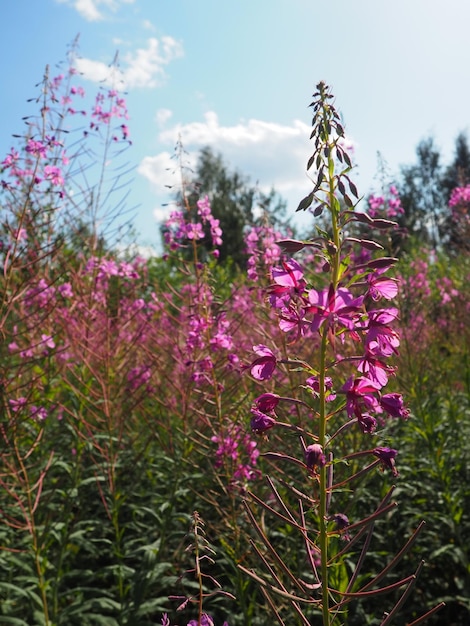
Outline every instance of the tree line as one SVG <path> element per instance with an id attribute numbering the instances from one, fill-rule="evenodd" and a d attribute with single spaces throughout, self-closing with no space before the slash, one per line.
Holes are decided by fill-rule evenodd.
<path id="1" fill-rule="evenodd" d="M 395 218 L 398 223 L 400 233 L 407 233 L 395 251 L 401 253 L 413 247 L 413 241 L 436 249 L 444 248 L 447 252 L 457 254 L 469 246 L 462 224 L 462 218 L 468 223 L 468 209 L 464 206 L 457 223 L 455 215 L 449 208 L 449 202 L 453 189 L 470 185 L 470 150 L 466 133 L 460 132 L 455 141 L 453 159 L 446 165 L 433 137 L 425 138 L 416 146 L 416 163 L 402 165 L 394 179 L 387 181 L 396 186 L 403 212 Z M 219 220 L 224 236 L 219 258 L 220 263 L 231 263 L 241 268 L 246 266 L 246 255 L 244 250 L 243 233 L 248 227 L 263 224 L 282 230 L 291 229 L 296 236 L 308 238 L 311 233 L 295 233 L 295 229 L 285 217 L 287 203 L 273 187 L 268 194 L 263 193 L 247 176 L 231 166 L 222 155 L 205 146 L 199 153 L 196 167 L 190 178 L 190 184 L 184 201 L 188 220 L 198 221 L 196 199 L 208 195 L 214 217 Z M 179 191 L 175 197 L 176 203 L 182 205 L 183 199 Z M 210 250 L 210 239 L 207 235 L 206 248 Z"/>

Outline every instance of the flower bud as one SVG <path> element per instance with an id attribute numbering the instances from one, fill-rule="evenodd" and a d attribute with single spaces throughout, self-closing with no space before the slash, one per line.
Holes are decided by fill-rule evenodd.
<path id="1" fill-rule="evenodd" d="M 255 408 L 252 408 L 251 411 L 252 415 L 251 422 L 251 428 L 254 432 L 258 433 L 262 433 L 270 429 L 276 424 L 276 420 Z"/>
<path id="2" fill-rule="evenodd" d="M 254 400 L 256 407 L 260 412 L 267 413 L 272 412 L 277 406 L 279 402 L 280 398 L 277 394 L 269 393 L 264 393 L 258 397 Z"/>
<path id="3" fill-rule="evenodd" d="M 306 447 L 305 454 L 306 464 L 308 469 L 313 470 L 317 467 L 321 467 L 325 466 L 326 462 L 326 458 L 321 445 L 317 444 L 312 444 Z"/>

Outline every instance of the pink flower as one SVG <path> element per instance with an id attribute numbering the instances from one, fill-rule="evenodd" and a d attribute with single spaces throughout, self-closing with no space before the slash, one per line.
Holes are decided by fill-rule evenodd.
<path id="1" fill-rule="evenodd" d="M 51 335 L 42 334 L 41 337 L 41 344 L 48 348 L 54 349 L 55 347 L 55 343 Z"/>
<path id="2" fill-rule="evenodd" d="M 186 226 L 186 237 L 191 240 L 194 239 L 203 239 L 204 235 L 203 228 L 201 223 L 187 223 Z"/>
<path id="3" fill-rule="evenodd" d="M 282 268 L 272 268 L 272 278 L 276 284 L 292 289 L 297 290 L 299 293 L 305 286 L 305 282 L 303 278 L 303 271 L 300 265 L 293 259 L 289 259 L 289 260 L 282 262 Z"/>
<path id="4" fill-rule="evenodd" d="M 220 220 L 213 218 L 210 219 L 211 234 L 212 242 L 213 246 L 218 247 L 216 246 L 221 246 L 223 242 L 222 237 L 223 232 L 219 225 L 220 224 Z"/>
<path id="5" fill-rule="evenodd" d="M 84 97 L 85 93 L 85 91 L 83 87 L 79 86 L 78 87 L 72 86 L 70 92 L 71 90 L 71 94 L 75 95 L 77 94 L 81 96 L 82 97 Z"/>
<path id="6" fill-rule="evenodd" d="M 469 204 L 470 202 L 470 185 L 464 187 L 457 187 L 453 189 L 449 202 L 449 207 L 453 207 L 455 206 Z"/>
<path id="7" fill-rule="evenodd" d="M 372 344 L 376 342 L 373 346 L 369 348 L 375 355 L 390 356 L 397 353 L 397 349 L 400 344 L 398 333 L 389 326 L 398 316 L 398 309 L 394 308 L 378 309 L 369 312 L 368 328 L 365 340 L 366 344 Z"/>
<path id="8" fill-rule="evenodd" d="M 308 326 L 308 322 L 304 318 L 304 309 L 300 308 L 300 310 L 292 303 L 287 307 L 283 307 L 280 312 L 279 319 L 279 328 L 284 332 L 293 334 L 292 341 L 299 339 L 303 335 Z"/>
<path id="9" fill-rule="evenodd" d="M 368 347 L 364 356 L 359 362 L 357 367 L 358 371 L 365 375 L 368 379 L 373 381 L 383 387 L 388 383 L 388 374 L 394 372 L 395 370 L 392 366 L 388 366 L 375 356 L 373 349 L 374 346 L 378 346 L 377 342 L 372 342 Z"/>
<path id="10" fill-rule="evenodd" d="M 150 366 L 139 366 L 130 370 L 127 375 L 128 387 L 129 391 L 133 391 L 145 384 L 148 383 L 151 377 L 151 370 Z"/>
<path id="11" fill-rule="evenodd" d="M 325 321 L 331 326 L 338 324 L 350 330 L 355 329 L 357 314 L 363 302 L 363 296 L 355 297 L 349 290 L 340 287 L 335 291 L 331 286 L 330 289 L 321 291 L 320 292 L 313 289 L 309 291 L 308 296 L 310 304 L 309 312 L 314 314 L 311 324 L 311 328 L 312 332 L 317 331 Z"/>
<path id="12" fill-rule="evenodd" d="M 27 232 L 25 228 L 19 228 L 14 234 L 14 239 L 19 242 L 22 241 L 27 240 Z"/>
<path id="13" fill-rule="evenodd" d="M 17 412 L 27 405 L 27 399 L 24 397 L 20 397 L 17 399 L 11 399 L 10 398 L 9 403 L 13 412 Z"/>
<path id="14" fill-rule="evenodd" d="M 31 139 L 29 139 L 25 148 L 26 152 L 38 157 L 45 158 L 47 154 L 47 148 L 42 142 Z"/>
<path id="15" fill-rule="evenodd" d="M 306 283 L 303 277 L 303 272 L 301 267 L 293 258 L 283 262 L 281 268 L 277 267 L 272 268 L 271 273 L 275 284 L 269 288 L 271 305 L 278 308 L 285 307 L 293 296 L 302 294 L 305 288 Z"/>
<path id="16" fill-rule="evenodd" d="M 47 417 L 48 414 L 46 410 L 42 407 L 38 407 L 32 404 L 29 408 L 31 418 L 36 419 L 40 421 L 44 421 Z"/>
<path id="17" fill-rule="evenodd" d="M 271 378 L 276 367 L 277 360 L 273 352 L 269 348 L 262 344 L 259 344 L 253 347 L 254 352 L 259 355 L 259 358 L 255 359 L 249 367 L 252 376 L 258 380 L 267 380 Z"/>
<path id="18" fill-rule="evenodd" d="M 381 276 L 382 272 L 380 270 L 366 276 L 369 284 L 368 296 L 369 294 L 373 300 L 377 301 L 382 297 L 388 300 L 395 298 L 398 292 L 398 280 Z"/>
<path id="19" fill-rule="evenodd" d="M 272 412 L 278 405 L 280 400 L 280 396 L 276 394 L 270 393 L 265 393 L 255 398 L 254 402 L 258 410 L 267 413 Z"/>
<path id="20" fill-rule="evenodd" d="M 60 168 L 54 166 L 50 166 L 48 165 L 44 167 L 44 172 L 46 179 L 51 181 L 53 185 L 62 186 L 64 182 Z"/>
<path id="21" fill-rule="evenodd" d="M 70 283 L 65 283 L 61 285 L 57 288 L 57 289 L 61 296 L 65 298 L 71 298 L 73 297 L 73 293 L 72 288 Z"/>
<path id="22" fill-rule="evenodd" d="M 20 157 L 19 153 L 13 148 L 12 147 L 10 152 L 1 163 L 1 165 L 5 168 L 13 166 L 16 164 Z"/>
<path id="23" fill-rule="evenodd" d="M 203 198 L 198 200 L 197 203 L 198 210 L 198 214 L 202 219 L 204 221 L 208 219 L 211 215 L 211 208 L 208 196 L 207 195 Z"/>
<path id="24" fill-rule="evenodd" d="M 346 394 L 346 410 L 349 418 L 357 417 L 359 420 L 363 412 L 371 409 L 375 411 L 380 408 L 378 401 L 373 394 L 381 389 L 381 385 L 364 377 L 355 378 L 351 376 L 342 387 L 340 391 Z"/>

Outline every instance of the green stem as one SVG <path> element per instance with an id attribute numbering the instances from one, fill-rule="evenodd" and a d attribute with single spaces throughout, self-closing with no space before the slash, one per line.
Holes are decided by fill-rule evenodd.
<path id="1" fill-rule="evenodd" d="M 195 517 L 194 524 L 194 536 L 195 540 L 194 544 L 195 554 L 195 570 L 196 578 L 199 590 L 198 599 L 198 623 L 200 626 L 203 612 L 203 585 L 202 574 L 200 566 L 200 555 L 198 537 L 198 527 L 197 525 L 198 521 Z"/>
<path id="2" fill-rule="evenodd" d="M 29 518 L 25 520 L 29 528 L 31 538 L 37 577 L 37 583 L 40 591 L 44 620 L 44 626 L 50 626 L 50 622 L 48 604 L 48 600 L 46 591 L 47 583 L 44 574 L 42 562 L 42 547 L 38 539 L 38 534 L 36 526 L 34 501 L 33 500 L 34 489 L 32 485 L 28 471 L 22 455 L 15 439 L 14 447 L 19 466 L 19 471 L 18 475 L 22 477 L 22 481 L 26 495 L 27 501 L 26 510 Z"/>
<path id="3" fill-rule="evenodd" d="M 330 135 L 331 111 L 324 100 L 323 105 L 323 138 L 327 147 L 328 185 L 327 193 L 331 219 L 332 235 L 335 251 L 331 256 L 331 284 L 334 290 L 337 288 L 340 276 L 340 267 L 341 229 L 338 222 L 340 207 L 336 195 L 335 162 L 332 155 L 335 144 L 329 140 Z M 323 626 L 329 626 L 332 622 L 329 608 L 328 573 L 328 553 L 327 512 L 328 485 L 327 476 L 328 469 L 326 465 L 319 470 L 319 523 L 320 529 L 319 538 L 321 558 L 322 610 Z M 328 337 L 329 329 L 326 323 L 322 330 L 320 356 L 319 381 L 319 443 L 324 453 L 327 441 L 326 396 L 325 380 L 326 376 L 326 364 L 327 350 L 329 342 Z"/>
<path id="4" fill-rule="evenodd" d="M 319 536 L 321 559 L 322 606 L 323 626 L 330 626 L 330 620 L 328 582 L 328 546 L 327 523 L 327 466 L 322 466 L 319 471 L 320 488 L 319 499 L 319 521 L 320 531 Z M 325 327 L 323 331 L 320 353 L 320 362 L 319 381 L 320 395 L 319 400 L 320 404 L 319 409 L 319 444 L 325 452 L 326 438 L 326 401 L 325 384 L 327 340 L 328 329 Z"/>

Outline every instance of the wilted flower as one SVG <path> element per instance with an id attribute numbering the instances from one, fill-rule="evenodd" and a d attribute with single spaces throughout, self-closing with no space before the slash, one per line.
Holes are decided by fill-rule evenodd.
<path id="1" fill-rule="evenodd" d="M 392 472 L 393 476 L 398 476 L 398 471 L 395 465 L 395 458 L 399 451 L 386 447 L 378 447 L 373 450 L 373 454 L 381 461 L 384 466 L 389 468 Z"/>
<path id="2" fill-rule="evenodd" d="M 251 422 L 251 428 L 254 432 L 258 433 L 262 433 L 270 429 L 275 425 L 276 421 L 273 417 L 269 416 L 255 408 L 252 408 L 251 411 L 252 415 Z"/>
<path id="3" fill-rule="evenodd" d="M 393 417 L 397 417 L 405 419 L 409 418 L 409 409 L 406 408 L 404 404 L 402 395 L 398 393 L 389 393 L 383 395 L 380 399 L 380 405 L 387 413 Z"/>
<path id="4" fill-rule="evenodd" d="M 374 417 L 367 413 L 364 413 L 358 417 L 358 423 L 363 433 L 371 434 L 375 432 L 377 425 L 377 421 Z"/>
<path id="5" fill-rule="evenodd" d="M 325 466 L 326 462 L 326 458 L 321 445 L 317 444 L 310 444 L 305 450 L 305 454 L 306 464 L 308 469 L 313 470 L 317 467 L 321 467 Z"/>
<path id="6" fill-rule="evenodd" d="M 320 380 L 318 376 L 311 376 L 306 380 L 306 384 L 314 391 L 317 396 L 320 392 Z M 331 377 L 325 377 L 324 382 L 325 391 L 331 390 L 333 386 L 333 382 Z M 330 393 L 326 395 L 325 400 L 328 402 L 332 401 L 336 399 L 336 393 Z"/>
<path id="7" fill-rule="evenodd" d="M 332 521 L 334 521 L 338 530 L 340 531 L 343 540 L 349 541 L 350 537 L 349 533 L 345 529 L 350 525 L 349 519 L 344 513 L 339 513 L 332 516 Z"/>

